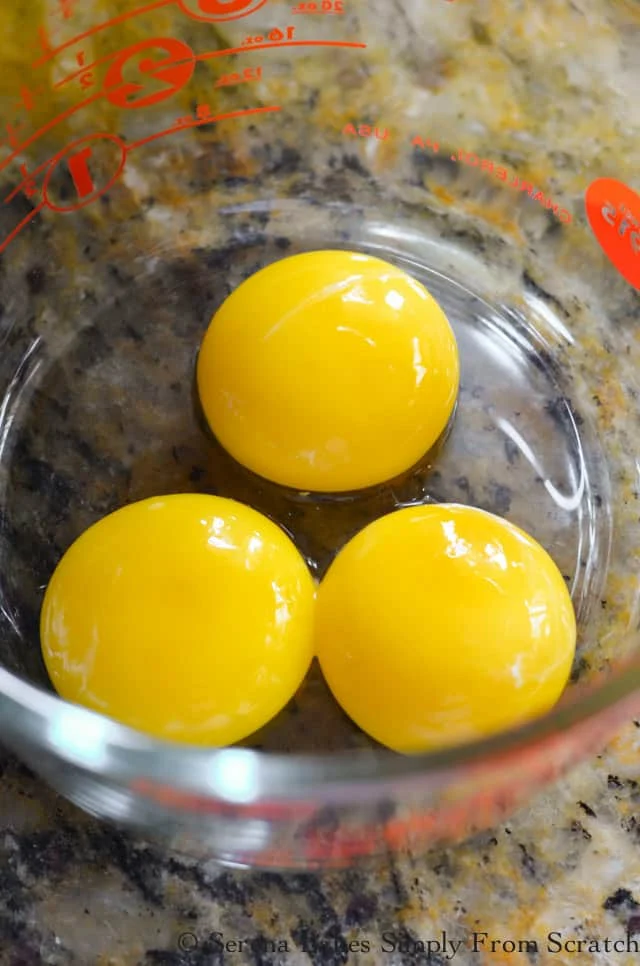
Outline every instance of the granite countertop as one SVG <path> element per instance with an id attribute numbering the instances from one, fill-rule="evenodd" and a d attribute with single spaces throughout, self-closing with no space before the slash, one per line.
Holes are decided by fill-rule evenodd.
<path id="1" fill-rule="evenodd" d="M 209 277 L 202 277 L 203 252 L 210 258 L 205 275 L 215 279 L 223 297 L 230 263 L 238 272 L 252 270 L 252 244 L 259 248 L 270 231 L 277 247 L 287 246 L 287 210 L 282 231 L 264 209 L 237 216 L 244 232 L 245 264 L 239 265 L 237 238 L 224 237 L 210 211 L 256 199 L 253 185 L 260 176 L 275 195 L 376 201 L 380 184 L 392 201 L 414 210 L 429 205 L 439 238 L 463 238 L 493 273 L 489 285 L 507 303 L 526 275 L 547 288 L 583 342 L 579 351 L 589 360 L 590 376 L 612 387 L 597 401 L 599 428 L 609 435 L 611 453 L 629 438 L 616 425 L 622 424 L 619 373 L 638 371 L 638 341 L 629 334 L 627 353 L 615 361 L 605 345 L 611 318 L 623 328 L 638 304 L 620 278 L 612 278 L 583 218 L 582 195 L 590 179 L 612 173 L 630 183 L 638 175 L 637 9 L 630 0 L 598 0 L 532 6 L 499 0 L 442 4 L 352 0 L 347 21 L 355 38 L 366 24 L 372 49 L 367 65 L 335 53 L 309 63 L 302 94 L 274 56 L 271 73 L 254 88 L 257 103 L 277 99 L 291 105 L 273 120 L 271 142 L 248 126 L 190 132 L 180 143 L 161 144 L 152 158 L 130 166 L 107 199 L 73 219 L 45 211 L 37 228 L 42 236 L 22 234 L 2 262 L 6 315 L 25 320 L 28 337 L 56 332 L 48 350 L 76 335 L 79 297 L 87 329 L 67 361 L 51 367 L 16 459 L 19 496 L 13 533 L 36 532 L 42 518 L 65 547 L 77 530 L 119 503 L 145 494 L 162 472 L 164 483 L 199 485 L 198 437 L 174 415 L 180 392 L 187 401 L 192 389 L 174 371 L 195 345 L 193 337 L 172 331 L 170 315 L 197 333 L 210 309 Z M 582 764 L 507 823 L 455 848 L 437 849 L 424 855 L 394 854 L 345 872 L 292 875 L 224 870 L 160 851 L 88 816 L 58 797 L 14 759 L 0 752 L 0 966 L 204 966 L 204 964 L 626 964 L 638 961 L 638 953 L 625 951 L 628 937 L 640 950 L 639 722 L 629 722 L 601 756 Z M 570 233 L 530 197 L 482 181 L 484 174 L 447 151 L 436 159 L 412 145 L 411 137 L 439 138 L 449 148 L 464 147 L 468 157 L 493 159 L 517 178 L 539 185 L 572 220 Z M 637 556 L 632 530 L 617 545 L 621 577 L 611 608 L 598 619 L 630 623 L 636 614 L 636 575 L 627 575 L 628 560 Z M 116 129 L 125 137 L 137 136 L 138 115 L 126 119 L 101 104 L 93 116 L 69 116 L 67 137 Z M 20 589 L 19 616 L 34 614 L 46 575 L 34 580 L 30 548 L 18 547 L 10 574 Z M 5 78 L 0 80 L 0 94 L 14 90 L 24 68 L 11 21 L 0 39 Z M 393 137 L 349 142 L 345 125 L 367 118 L 370 124 L 388 125 Z M 617 489 L 619 506 L 637 526 L 637 493 L 621 471 Z M 163 257 L 188 287 L 192 317 L 172 299 L 174 275 L 164 270 Z M 102 339 L 98 306 L 108 294 L 119 311 L 110 321 L 110 343 Z M 148 378 L 147 400 L 134 411 L 123 388 Z M 267 26 L 288 23 L 291 4 L 273 2 Z M 312 115 L 314 130 L 306 140 L 295 137 L 300 110 Z M 55 547 L 44 524 L 38 535 L 45 568 Z M 187 92 L 171 104 L 168 119 L 194 109 Z M 595 676 L 612 656 L 598 649 L 585 665 Z M 130 286 L 127 268 L 160 264 Z M 56 390 L 72 383 L 76 410 Z M 31 164 L 60 148 L 44 142 Z M 172 34 L 176 11 L 157 14 Z M 118 353 L 119 378 L 111 378 L 110 353 Z M 146 318 L 130 291 L 157 313 Z M 55 229 L 55 271 L 47 244 Z M 593 53 L 587 69 L 575 50 Z M 510 244 L 525 253 L 509 262 Z M 119 225 L 105 234 L 101 217 Z M 122 376 L 122 359 L 128 360 L 129 383 Z M 339 83 L 326 83 L 333 64 Z M 91 459 L 102 475 L 86 473 Z"/>
<path id="2" fill-rule="evenodd" d="M 0 757 L 0 963 L 4 966 L 206 966 L 213 964 L 278 964 L 403 963 L 516 964 L 601 964 L 625 966 L 637 961 L 637 953 L 625 952 L 627 935 L 640 941 L 640 881 L 638 752 L 640 721 L 627 725 L 600 757 L 585 762 L 568 777 L 507 823 L 465 844 L 420 855 L 399 854 L 347 871 L 319 875 L 229 871 L 165 854 L 108 825 L 98 823 L 56 796 L 12 758 Z M 492 940 L 537 942 L 538 955 L 490 949 Z M 415 942 L 441 942 L 446 932 L 446 952 L 427 956 Z M 243 949 L 230 945 L 224 956 L 219 944 L 247 941 Z M 569 945 L 581 940 L 598 942 L 597 947 Z M 479 953 L 473 953 L 474 932 Z"/>

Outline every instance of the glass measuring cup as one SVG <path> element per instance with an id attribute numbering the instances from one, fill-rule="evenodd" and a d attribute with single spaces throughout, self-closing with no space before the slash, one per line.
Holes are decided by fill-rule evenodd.
<path id="1" fill-rule="evenodd" d="M 56 788 L 92 813 L 134 825 L 182 850 L 244 865 L 308 867 L 341 863 L 383 850 L 462 836 L 496 821 L 604 739 L 639 705 L 640 672 L 636 661 L 638 492 L 636 457 L 640 200 L 634 189 L 640 151 L 638 7 L 625 0 L 509 4 L 458 0 L 424 2 L 231 0 L 93 0 L 47 0 L 23 10 L 4 5 L 0 233 L 0 736 Z M 478 505 L 508 517 L 536 537 L 559 563 L 572 592 L 581 631 L 572 682 L 558 710 L 535 724 L 480 744 L 413 759 L 382 752 L 338 713 L 314 670 L 293 705 L 244 748 L 201 751 L 155 742 L 94 713 L 65 704 L 51 693 L 38 650 L 38 615 L 43 589 L 59 556 L 80 532 L 111 509 L 144 496 L 183 491 L 216 491 L 249 502 L 287 527 L 319 577 L 343 542 L 370 520 L 404 503 L 443 500 Z M 463 366 L 460 406 L 451 435 L 436 460 L 386 487 L 334 501 L 283 491 L 241 472 L 203 433 L 192 398 L 194 355 L 214 309 L 245 276 L 288 253 L 330 247 L 376 253 L 412 271 L 440 301 L 456 331 Z"/>

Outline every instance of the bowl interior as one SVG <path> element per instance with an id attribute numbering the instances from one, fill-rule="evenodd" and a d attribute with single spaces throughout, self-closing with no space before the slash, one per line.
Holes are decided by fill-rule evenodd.
<path id="1" fill-rule="evenodd" d="M 547 293 L 524 271 L 510 271 L 508 287 L 491 277 L 487 254 L 469 237 L 439 238 L 431 222 L 350 206 L 284 199 L 239 206 L 219 215 L 214 228 L 189 246 L 130 249 L 125 236 L 67 239 L 75 256 L 81 252 L 86 271 L 79 273 L 60 259 L 51 265 L 6 260 L 0 301 L 12 307 L 12 326 L 5 326 L 0 382 L 0 663 L 15 673 L 49 689 L 39 649 L 38 620 L 44 589 L 59 558 L 84 528 L 121 505 L 144 497 L 176 492 L 211 492 L 243 500 L 270 516 L 288 531 L 319 578 L 345 541 L 374 518 L 405 504 L 434 501 L 475 505 L 505 517 L 534 535 L 555 559 L 571 592 L 579 622 L 579 644 L 571 681 L 594 680 L 627 650 L 637 601 L 629 554 L 637 536 L 637 517 L 618 513 L 634 485 L 635 463 L 625 443 L 633 413 L 629 379 L 620 368 L 618 402 L 598 396 L 597 375 L 607 358 L 624 367 L 624 350 L 595 344 L 604 324 L 592 307 L 569 299 L 557 278 Z M 245 277 L 286 254 L 328 247 L 364 250 L 395 262 L 423 282 L 441 304 L 455 331 L 461 355 L 462 378 L 458 409 L 447 440 L 408 473 L 384 487 L 335 499 L 285 491 L 243 470 L 209 437 L 194 394 L 194 366 L 199 343 L 216 308 Z M 375 746 L 335 705 L 315 664 L 301 690 L 281 715 L 244 744 L 264 750 L 322 752 Z"/>

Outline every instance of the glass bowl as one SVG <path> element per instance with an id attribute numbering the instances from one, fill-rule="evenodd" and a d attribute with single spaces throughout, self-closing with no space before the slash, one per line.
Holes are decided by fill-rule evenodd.
<path id="1" fill-rule="evenodd" d="M 533 0 L 499 24 L 494 4 L 408 4 L 403 19 L 378 2 L 311 10 L 308 5 L 184 0 L 132 11 L 96 0 L 61 20 L 52 1 L 41 13 L 14 13 L 5 39 L 18 75 L 26 57 L 34 78 L 47 74 L 30 113 L 9 70 L 0 91 L 13 132 L 0 164 L 0 350 L 0 715 L 2 740 L 66 797 L 97 816 L 124 823 L 174 849 L 240 866 L 311 868 L 344 864 L 391 849 L 462 838 L 497 822 L 603 742 L 640 706 L 637 648 L 640 515 L 637 449 L 638 281 L 610 231 L 631 244 L 636 212 L 631 183 L 640 161 L 640 119 L 629 106 L 639 70 L 630 55 L 639 15 L 629 4 L 590 0 L 588 16 L 560 2 L 556 24 L 545 21 Z M 44 588 L 60 555 L 88 525 L 120 505 L 148 496 L 187 491 L 231 495 L 267 513 L 290 533 L 319 579 L 343 543 L 371 520 L 404 505 L 434 501 L 474 504 L 506 517 L 535 536 L 556 560 L 570 587 L 579 623 L 579 643 L 570 686 L 554 712 L 524 728 L 483 742 L 417 758 L 395 755 L 374 745 L 334 705 L 315 665 L 289 708 L 240 747 L 203 751 L 156 741 L 54 696 L 39 653 L 38 620 Z M 441 447 L 393 484 L 336 499 L 286 491 L 246 473 L 219 449 L 204 429 L 194 398 L 194 365 L 199 343 L 216 308 L 249 273 L 284 256 L 325 247 L 376 253 L 410 271 L 441 301 L 461 346 L 462 384 L 457 415 Z M 604 177 L 626 186 L 627 230 L 595 204 Z M 593 66 L 594 46 L 616 72 L 614 81 Z M 26 29 L 40 50 L 18 43 Z"/>

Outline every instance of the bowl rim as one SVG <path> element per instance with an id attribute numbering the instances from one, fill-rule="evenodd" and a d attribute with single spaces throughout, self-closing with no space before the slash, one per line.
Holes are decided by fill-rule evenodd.
<path id="1" fill-rule="evenodd" d="M 572 759 L 580 758 L 581 736 L 593 726 L 597 742 L 603 743 L 616 726 L 634 713 L 629 706 L 640 707 L 640 656 L 632 656 L 603 682 L 576 690 L 574 700 L 562 703 L 530 723 L 482 740 L 419 755 L 403 756 L 386 749 L 371 751 L 348 751 L 317 755 L 273 753 L 238 747 L 205 748 L 152 738 L 89 709 L 70 703 L 31 684 L 0 667 L 0 732 L 4 742 L 19 755 L 27 747 L 97 777 L 119 782 L 135 792 L 154 787 L 176 789 L 210 801 L 238 807 L 274 801 L 289 803 L 313 801 L 317 805 L 356 804 L 359 800 L 370 801 L 372 794 L 383 797 L 386 788 L 398 793 L 399 784 L 424 794 L 451 782 L 452 774 L 508 768 L 535 750 L 543 755 L 557 743 L 569 743 L 569 737 L 579 736 Z"/>

